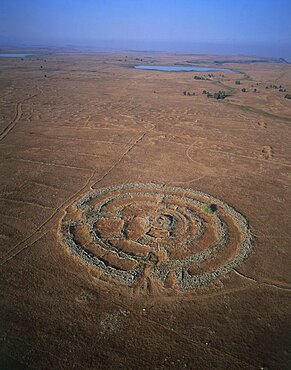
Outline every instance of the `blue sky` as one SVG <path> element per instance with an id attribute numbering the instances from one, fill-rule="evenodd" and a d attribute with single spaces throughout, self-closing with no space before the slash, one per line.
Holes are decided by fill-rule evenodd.
<path id="1" fill-rule="evenodd" d="M 219 52 L 261 54 L 280 56 L 291 58 L 291 0 L 131 0 L 0 0 L 0 46 L 11 45 L 26 45 L 61 46 L 74 45 L 80 47 L 126 48 L 160 50 L 204 52 Z"/>

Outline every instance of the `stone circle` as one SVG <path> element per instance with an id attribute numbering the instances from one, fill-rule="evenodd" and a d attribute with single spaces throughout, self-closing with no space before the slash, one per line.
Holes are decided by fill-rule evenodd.
<path id="1" fill-rule="evenodd" d="M 89 194 L 74 205 L 78 211 L 76 217 L 62 222 L 62 233 L 65 244 L 86 263 L 94 266 L 113 278 L 132 286 L 141 279 L 145 278 L 159 281 L 164 287 L 180 289 L 195 289 L 208 284 L 230 272 L 246 258 L 252 248 L 252 236 L 246 219 L 232 207 L 217 198 L 198 190 L 148 183 L 150 184 L 130 184 L 103 188 Z"/>

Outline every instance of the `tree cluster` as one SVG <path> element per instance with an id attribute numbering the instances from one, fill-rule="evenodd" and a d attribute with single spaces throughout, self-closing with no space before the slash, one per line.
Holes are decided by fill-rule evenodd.
<path id="1" fill-rule="evenodd" d="M 193 79 L 198 80 L 209 80 L 207 81 L 212 80 L 210 79 L 214 77 L 214 76 L 213 74 L 209 74 L 206 76 L 201 76 L 195 75 L 193 78 Z"/>
<path id="2" fill-rule="evenodd" d="M 282 85 L 276 86 L 278 85 L 272 84 L 269 85 L 268 86 L 267 84 L 266 89 L 270 88 L 275 89 L 282 89 Z"/>
<path id="3" fill-rule="evenodd" d="M 222 100 L 231 95 L 230 93 L 223 91 L 220 90 L 220 91 L 213 93 L 211 93 L 205 90 L 203 90 L 202 94 L 204 94 L 209 98 L 213 98 L 218 100 Z"/>

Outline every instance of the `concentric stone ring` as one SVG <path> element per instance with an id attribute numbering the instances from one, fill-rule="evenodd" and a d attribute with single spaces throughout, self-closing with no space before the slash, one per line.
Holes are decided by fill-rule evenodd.
<path id="1" fill-rule="evenodd" d="M 228 273 L 246 258 L 252 247 L 252 237 L 246 219 L 233 208 L 222 201 L 208 194 L 196 190 L 148 183 L 150 184 L 130 184 L 110 187 L 93 192 L 78 202 L 75 206 L 79 211 L 74 219 L 63 221 L 62 232 L 66 245 L 86 263 L 94 266 L 114 278 L 122 281 L 131 286 L 145 278 L 159 281 L 164 287 L 186 289 L 193 289 L 203 286 Z"/>

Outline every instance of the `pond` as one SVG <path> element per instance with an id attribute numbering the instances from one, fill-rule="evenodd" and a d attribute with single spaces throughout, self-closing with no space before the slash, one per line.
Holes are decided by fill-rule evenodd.
<path id="1" fill-rule="evenodd" d="M 16 53 L 0 53 L 0 58 L 26 58 L 24 57 L 29 56 L 32 54 Z"/>
<path id="2" fill-rule="evenodd" d="M 227 72 L 236 73 L 236 72 L 230 69 L 222 68 L 202 67 L 188 66 L 175 66 L 155 65 L 146 65 L 148 66 L 141 65 L 137 65 L 139 66 L 134 66 L 135 69 L 150 70 L 160 71 L 175 72 L 194 72 L 192 71 L 199 72 L 207 72 L 216 71 Z"/>

